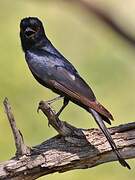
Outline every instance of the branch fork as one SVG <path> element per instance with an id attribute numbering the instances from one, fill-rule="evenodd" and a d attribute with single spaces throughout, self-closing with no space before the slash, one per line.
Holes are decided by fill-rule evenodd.
<path id="1" fill-rule="evenodd" d="M 4 102 L 5 111 L 7 115 L 14 137 L 16 148 L 16 153 L 15 157 L 8 161 L 6 161 L 0 164 L 0 179 L 13 180 L 33 180 L 44 175 L 50 174 L 56 172 L 63 172 L 75 169 L 81 169 L 90 168 L 106 162 L 116 161 L 117 159 L 116 155 L 112 151 L 106 139 L 103 135 L 100 130 L 96 129 L 85 129 L 77 128 L 63 121 L 56 117 L 56 113 L 46 101 L 40 101 L 38 111 L 41 110 L 47 118 L 49 123 L 58 133 L 58 135 L 54 137 L 49 139 L 42 143 L 36 146 L 31 148 L 27 146 L 24 142 L 23 137 L 19 129 L 17 128 L 14 116 L 12 112 L 11 107 L 7 98 L 5 98 Z M 115 127 L 109 129 L 116 144 L 120 152 L 125 159 L 131 158 L 135 158 L 135 122 L 126 124 Z"/>
<path id="2" fill-rule="evenodd" d="M 66 137 L 83 138 L 86 136 L 82 133 L 82 129 L 79 129 L 71 125 L 64 121 L 61 121 L 57 116 L 56 118 L 56 113 L 49 104 L 45 101 L 41 101 L 39 102 L 38 111 L 41 110 L 46 116 L 48 120 L 48 124 L 52 126 L 58 133 L 60 135 Z"/>

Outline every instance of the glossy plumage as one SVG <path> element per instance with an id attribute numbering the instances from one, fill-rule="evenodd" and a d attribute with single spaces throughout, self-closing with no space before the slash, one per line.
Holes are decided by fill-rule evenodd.
<path id="1" fill-rule="evenodd" d="M 20 26 L 20 36 L 21 40 L 22 48 L 25 54 L 25 58 L 30 69 L 33 75 L 39 83 L 64 97 L 67 102 L 66 105 L 67 105 L 69 100 L 80 106 L 92 114 L 97 123 L 108 140 L 113 150 L 116 154 L 118 158 L 120 163 L 125 167 L 130 168 L 124 159 L 123 159 L 118 151 L 116 146 L 112 138 L 103 121 L 103 120 L 110 124 L 113 119 L 111 113 L 98 102 L 92 90 L 88 85 L 82 78 L 72 64 L 56 49 L 48 39 L 44 31 L 43 25 L 39 19 L 32 17 L 28 17 L 30 18 L 25 18 L 21 21 Z"/>

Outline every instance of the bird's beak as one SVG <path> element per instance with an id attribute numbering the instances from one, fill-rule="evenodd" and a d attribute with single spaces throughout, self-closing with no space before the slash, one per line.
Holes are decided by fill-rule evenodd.
<path id="1" fill-rule="evenodd" d="M 25 36 L 28 37 L 32 37 L 35 33 L 36 31 L 29 27 L 27 27 L 24 32 Z"/>

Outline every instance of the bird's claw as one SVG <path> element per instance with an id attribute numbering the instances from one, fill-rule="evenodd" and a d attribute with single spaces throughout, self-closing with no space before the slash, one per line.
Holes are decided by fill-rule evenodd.
<path id="1" fill-rule="evenodd" d="M 50 105 L 54 102 L 51 100 L 47 100 L 49 101 L 44 101 L 49 105 Z"/>
<path id="2" fill-rule="evenodd" d="M 55 119 L 57 120 L 58 119 L 60 114 L 59 113 L 59 112 L 55 114 Z"/>
<path id="3" fill-rule="evenodd" d="M 48 126 L 50 129 L 50 122 L 48 120 Z"/>
<path id="4" fill-rule="evenodd" d="M 37 112 L 38 114 L 41 109 L 42 101 L 40 101 L 37 109 Z"/>

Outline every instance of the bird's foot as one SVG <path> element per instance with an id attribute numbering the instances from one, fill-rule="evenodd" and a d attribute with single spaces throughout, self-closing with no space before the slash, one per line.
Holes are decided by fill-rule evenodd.
<path id="1" fill-rule="evenodd" d="M 55 119 L 58 119 L 60 114 L 60 112 L 57 112 L 55 115 Z"/>
<path id="2" fill-rule="evenodd" d="M 50 122 L 48 120 L 48 126 L 50 129 Z"/>
<path id="3" fill-rule="evenodd" d="M 50 104 L 49 105 L 53 103 L 58 100 L 65 98 L 64 97 L 60 95 L 61 96 L 58 96 L 50 100 L 46 101 L 46 103 Z"/>
<path id="4" fill-rule="evenodd" d="M 40 103 L 37 108 L 37 113 L 39 113 L 40 109 Z"/>

